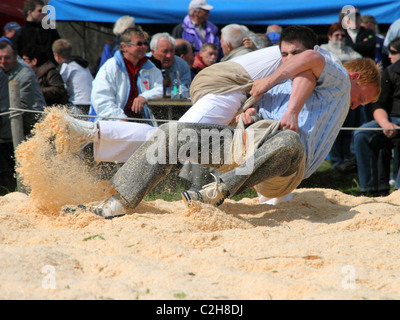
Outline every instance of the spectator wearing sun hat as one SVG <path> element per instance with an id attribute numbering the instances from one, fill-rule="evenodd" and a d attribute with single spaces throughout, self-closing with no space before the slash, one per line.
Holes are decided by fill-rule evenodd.
<path id="1" fill-rule="evenodd" d="M 175 39 L 180 38 L 184 39 L 193 44 L 195 56 L 199 51 L 204 43 L 211 43 L 217 46 L 219 51 L 219 60 L 223 55 L 220 43 L 220 39 L 217 34 L 219 30 L 217 26 L 208 20 L 210 11 L 214 9 L 214 7 L 206 2 L 206 0 L 192 0 L 188 7 L 188 15 L 186 15 L 182 23 L 176 26 L 171 34 Z"/>

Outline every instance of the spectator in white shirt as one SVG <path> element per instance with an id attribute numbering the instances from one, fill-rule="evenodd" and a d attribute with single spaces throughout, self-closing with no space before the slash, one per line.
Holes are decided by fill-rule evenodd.
<path id="1" fill-rule="evenodd" d="M 91 102 L 90 98 L 92 87 L 93 77 L 88 68 L 88 62 L 80 57 L 70 55 L 72 52 L 72 45 L 68 40 L 62 39 L 54 41 L 52 48 L 55 59 L 59 65 L 61 75 L 64 81 L 69 97 L 69 101 L 72 105 L 74 111 L 79 113 L 88 114 Z"/>

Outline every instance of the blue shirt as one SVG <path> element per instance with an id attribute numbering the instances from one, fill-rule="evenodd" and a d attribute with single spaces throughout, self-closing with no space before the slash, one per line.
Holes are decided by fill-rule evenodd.
<path id="1" fill-rule="evenodd" d="M 192 80 L 192 74 L 189 66 L 187 62 L 183 59 L 175 55 L 174 58 L 174 62 L 170 68 L 169 70 L 172 83 L 176 78 L 176 71 L 179 71 L 181 83 L 182 85 L 182 93 L 183 97 L 187 98 L 190 96 L 189 91 Z M 150 58 L 154 55 L 150 52 L 149 52 L 145 55 Z M 161 67 L 161 62 L 159 67 L 160 69 Z"/>
<path id="2" fill-rule="evenodd" d="M 112 43 L 106 43 L 104 47 L 99 65 L 99 69 L 108 59 L 112 58 L 118 49 L 119 48 L 118 39 L 118 38 Z M 110 47 L 113 46 L 113 48 Z"/>
<path id="3" fill-rule="evenodd" d="M 0 41 L 6 41 L 10 43 L 11 44 L 13 44 L 10 38 L 6 37 L 7 36 L 2 36 L 0 39 Z"/>
<path id="4" fill-rule="evenodd" d="M 298 117 L 299 134 L 305 150 L 306 162 L 305 178 L 309 177 L 320 165 L 324 160 L 328 154 L 343 123 L 349 110 L 351 86 L 349 75 L 336 56 L 316 46 L 314 49 L 325 57 L 325 66 L 317 82 L 316 87 L 306 101 Z M 292 80 L 287 81 L 277 85 L 269 91 L 259 100 L 258 105 L 260 118 L 280 121 L 282 117 L 287 110 L 292 86 Z"/>

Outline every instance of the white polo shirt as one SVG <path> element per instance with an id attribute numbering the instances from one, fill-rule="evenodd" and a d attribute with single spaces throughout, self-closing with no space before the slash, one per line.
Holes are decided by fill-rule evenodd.
<path id="1" fill-rule="evenodd" d="M 69 100 L 72 104 L 77 105 L 90 105 L 91 103 L 90 96 L 91 94 L 93 77 L 90 72 L 88 68 L 84 68 L 74 61 L 68 63 L 63 63 L 60 70 L 60 73 L 64 81 L 67 91 L 69 95 Z"/>

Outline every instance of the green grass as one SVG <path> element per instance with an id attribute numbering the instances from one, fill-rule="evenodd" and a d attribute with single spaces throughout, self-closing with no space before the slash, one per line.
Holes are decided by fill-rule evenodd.
<path id="1" fill-rule="evenodd" d="M 357 173 L 346 174 L 346 175 L 340 173 L 330 166 L 329 161 L 324 161 L 314 174 L 307 179 L 303 180 L 299 187 L 300 188 L 327 188 L 341 191 L 341 192 L 352 195 L 359 195 L 359 186 Z M 187 181 L 178 177 L 179 172 L 172 172 L 169 176 L 148 194 L 145 199 L 146 200 L 150 201 L 158 199 L 163 199 L 167 201 L 174 201 L 181 200 L 181 193 L 189 188 L 191 184 Z M 232 198 L 237 201 L 245 197 L 252 198 L 257 196 L 257 193 L 253 189 L 249 189 L 239 195 Z"/>

